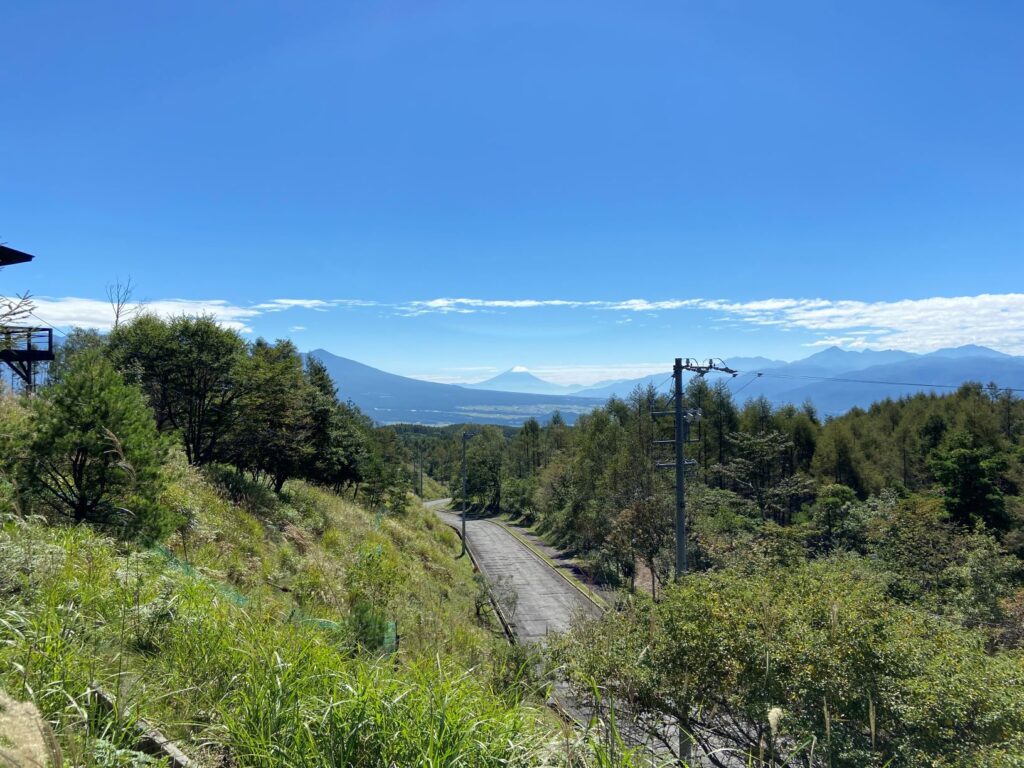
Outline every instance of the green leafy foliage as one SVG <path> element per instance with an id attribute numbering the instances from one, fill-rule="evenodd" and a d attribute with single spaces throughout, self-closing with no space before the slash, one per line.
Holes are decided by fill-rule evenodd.
<path id="1" fill-rule="evenodd" d="M 261 339 L 256 341 L 239 364 L 238 377 L 243 386 L 235 404 L 241 417 L 235 419 L 225 441 L 223 452 L 235 466 L 244 471 L 269 478 L 275 491 L 280 492 L 286 480 L 304 472 L 310 460 L 307 453 L 309 428 L 307 386 L 301 357 L 291 341 L 282 341 L 272 345 Z"/>
<path id="2" fill-rule="evenodd" d="M 287 484 L 272 513 L 259 505 L 260 518 L 234 503 L 182 459 L 160 499 L 164 505 L 191 512 L 192 526 L 164 547 L 148 550 L 125 548 L 87 526 L 57 527 L 14 518 L 0 528 L 0 687 L 36 703 L 55 726 L 66 756 L 80 766 L 147 764 L 133 748 L 130 723 L 143 716 L 203 763 L 268 766 L 407 765 L 555 766 L 628 765 L 626 749 L 610 754 L 602 736 L 564 732 L 542 705 L 545 682 L 535 679 L 536 657 L 507 650 L 490 623 L 481 624 L 473 614 L 477 588 L 468 562 L 456 559 L 458 539 L 428 511 L 410 511 L 404 518 L 380 517 L 328 491 L 298 482 Z M 93 681 L 116 696 L 119 716 L 98 718 L 85 693 Z M 399 652 L 381 656 L 380 633 L 384 621 L 397 623 L 401 639 Z M 281 524 L 264 525 L 265 514 Z"/>
<path id="3" fill-rule="evenodd" d="M 461 495 L 462 428 L 378 427 L 342 400 L 322 365 L 302 357 L 290 342 L 245 341 L 209 318 L 141 318 L 119 325 L 109 338 L 73 332 L 36 400 L 0 399 L 0 534 L 1 667 L 4 685 L 42 706 L 82 765 L 133 764 L 123 718 L 151 716 L 214 763 L 276 766 L 341 764 L 626 765 L 638 758 L 614 732 L 561 738 L 538 706 L 549 682 L 541 659 L 522 649 L 496 651 L 491 599 L 514 615 L 514 589 L 472 579 L 465 562 L 454 566 L 455 537 L 410 496 L 444 493 L 438 479 Z M 555 642 L 555 656 L 578 692 L 664 736 L 665 722 L 681 722 L 713 765 L 724 747 L 751 764 L 961 766 L 1019 764 L 1024 748 L 1024 699 L 1020 692 L 1024 615 L 1020 560 L 1024 552 L 1024 405 L 1010 393 L 968 384 L 949 397 L 921 396 L 879 403 L 822 423 L 812 406 L 775 408 L 763 398 L 736 405 L 725 387 L 696 378 L 687 385 L 684 406 L 703 411 L 684 449 L 694 468 L 687 478 L 689 576 L 672 583 L 673 483 L 656 465 L 665 460 L 667 398 L 649 386 L 609 402 L 568 427 L 556 412 L 545 425 L 529 419 L 520 430 L 484 426 L 467 445 L 467 502 L 482 512 L 513 514 L 580 558 L 596 579 L 627 586 L 614 611 Z M 87 681 L 100 678 L 127 706 L 97 723 L 81 696 Z M 48 527 L 28 515 L 41 510 L 52 522 L 92 524 Z"/>
<path id="4" fill-rule="evenodd" d="M 166 450 L 141 391 L 125 382 L 110 362 L 96 349 L 75 357 L 60 380 L 33 402 L 34 424 L 24 468 L 27 485 L 50 510 L 78 522 L 100 523 L 123 530 L 126 534 L 152 541 L 168 533 L 175 524 L 173 516 L 165 513 L 155 502 L 162 488 L 161 469 Z"/>
<path id="5" fill-rule="evenodd" d="M 1021 558 L 1024 554 L 1023 403 L 1008 393 L 971 384 L 948 396 L 923 395 L 879 403 L 821 423 L 812 406 L 775 408 L 762 398 L 737 406 L 725 388 L 696 379 L 687 386 L 684 406 L 703 410 L 703 421 L 692 427 L 685 455 L 696 464 L 686 477 L 690 575 L 672 584 L 674 484 L 653 466 L 671 455 L 655 441 L 671 437 L 670 422 L 650 415 L 670 408 L 666 398 L 650 389 L 610 401 L 569 428 L 557 420 L 493 434 L 487 446 L 491 464 L 469 463 L 469 483 L 480 506 L 496 507 L 490 492 L 499 465 L 502 487 L 533 487 L 532 503 L 503 501 L 500 511 L 520 515 L 550 541 L 581 555 L 593 578 L 628 586 L 617 607 L 599 621 L 581 623 L 557 647 L 557 657 L 579 694 L 613 702 L 656 740 L 665 738 L 666 723 L 685 722 L 704 761 L 713 765 L 944 766 L 1020 765 L 1024 747 L 1024 703 L 1020 649 L 1024 643 L 1024 618 Z M 435 431 L 433 459 L 455 478 L 459 428 Z"/>
<path id="6" fill-rule="evenodd" d="M 245 344 L 235 331 L 221 327 L 212 317 L 178 317 L 165 321 L 153 315 L 142 315 L 119 327 L 110 335 L 109 346 L 111 358 L 130 380 L 142 385 L 161 429 L 174 430 L 180 435 L 189 463 L 202 464 L 213 461 L 222 442 L 237 416 L 237 400 L 246 389 L 239 377 L 239 365 L 245 354 Z"/>
<path id="7" fill-rule="evenodd" d="M 999 486 L 999 479 L 1008 464 L 1005 458 L 994 454 L 992 449 L 978 444 L 977 438 L 965 431 L 958 431 L 951 434 L 939 449 L 933 451 L 929 465 L 932 474 L 943 489 L 946 507 L 955 520 L 968 526 L 979 520 L 991 527 L 1003 529 L 1008 525 L 1003 494 Z"/>
<path id="8" fill-rule="evenodd" d="M 336 387 L 321 364 L 313 358 L 305 361 L 290 341 L 245 343 L 235 331 L 221 327 L 211 317 L 178 317 L 167 320 L 144 314 L 118 326 L 110 336 L 106 352 L 127 378 L 143 387 L 160 429 L 179 438 L 188 462 L 201 467 L 227 462 L 256 481 L 266 481 L 278 493 L 289 478 L 303 477 L 339 490 L 351 487 L 355 495 L 361 492 L 369 504 L 400 513 L 410 484 L 405 468 L 408 458 L 388 430 L 379 430 L 353 406 L 339 401 Z"/>
<path id="9" fill-rule="evenodd" d="M 875 542 L 904 516 L 918 520 L 920 537 L 905 531 L 907 547 L 922 549 L 900 561 L 929 563 L 926 528 L 943 535 L 942 545 L 958 555 L 989 549 L 990 555 L 975 560 L 1004 564 L 1003 554 L 1024 554 L 1024 508 L 1019 491 L 1024 485 L 1024 403 L 1007 392 L 968 384 L 950 396 L 921 395 L 876 404 L 821 423 L 812 405 L 774 407 L 762 397 L 737 406 L 725 386 L 696 378 L 687 384 L 684 406 L 702 410 L 702 421 L 691 426 L 686 454 L 697 466 L 687 475 L 690 562 L 697 568 L 738 568 L 747 572 L 775 564 L 796 564 L 840 550 L 876 556 Z M 640 388 L 624 400 L 613 398 L 570 428 L 554 417 L 546 426 L 530 420 L 518 431 L 490 428 L 470 442 L 467 482 L 471 505 L 521 517 L 552 542 L 581 557 L 596 579 L 644 587 L 653 593 L 671 573 L 674 494 L 671 474 L 655 472 L 654 465 L 670 458 L 672 448 L 656 443 L 671 437 L 670 419 L 651 416 L 669 409 L 668 399 L 651 388 Z M 458 489 L 461 427 L 416 431 L 420 451 L 427 440 L 428 461 Z M 1003 621 L 997 605 L 1006 596 L 997 577 L 972 620 Z M 900 591 L 910 601 L 921 599 L 938 609 L 929 589 Z M 958 587 L 936 591 L 945 612 Z M 941 497 L 947 515 L 937 522 L 931 500 Z M 884 499 L 906 498 L 905 512 Z M 1016 585 L 1020 576 L 1012 569 L 1008 581 Z"/>
<path id="10" fill-rule="evenodd" d="M 592 680 L 603 680 L 604 693 L 628 704 L 633 711 L 678 720 L 707 753 L 726 745 L 754 762 L 843 766 L 890 765 L 983 765 L 992 755 L 1016 749 L 1024 727 L 1024 697 L 1020 693 L 1024 667 L 1018 656 L 986 654 L 982 637 L 949 622 L 906 607 L 887 596 L 885 583 L 862 561 L 840 558 L 749 576 L 733 572 L 690 576 L 665 590 L 658 604 L 642 597 L 605 619 L 578 625 L 559 647 L 558 658 L 583 695 Z"/>

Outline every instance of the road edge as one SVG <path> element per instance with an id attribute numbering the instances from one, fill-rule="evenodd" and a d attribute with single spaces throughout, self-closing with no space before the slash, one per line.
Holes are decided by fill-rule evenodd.
<path id="1" fill-rule="evenodd" d="M 515 635 L 512 623 L 508 621 L 497 601 L 492 594 L 488 594 L 488 598 L 497 616 L 508 641 L 510 645 L 517 645 L 519 642 Z M 481 573 L 485 578 L 489 578 L 485 570 L 481 567 L 473 554 L 467 540 L 464 544 L 466 552 L 469 558 L 475 572 Z M 442 524 L 447 526 L 453 530 L 461 542 L 462 539 L 461 532 L 458 526 L 442 521 Z"/>
<path id="2" fill-rule="evenodd" d="M 603 613 L 607 612 L 610 608 L 606 601 L 577 579 L 564 572 L 555 561 L 550 558 L 510 525 L 499 519 L 493 518 L 482 518 L 488 521 L 498 525 L 518 540 L 522 544 L 536 557 L 547 566 L 553 570 L 563 579 L 578 591 L 599 609 Z"/>

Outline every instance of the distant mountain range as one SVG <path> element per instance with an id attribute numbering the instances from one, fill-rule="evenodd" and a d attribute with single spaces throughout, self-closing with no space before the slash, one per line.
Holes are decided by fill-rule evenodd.
<path id="1" fill-rule="evenodd" d="M 976 345 L 944 349 L 922 355 L 895 350 L 855 352 L 832 347 L 790 363 L 762 358 L 731 358 L 724 362 L 740 374 L 727 380 L 730 389 L 740 401 L 763 396 L 776 405 L 811 401 L 822 415 L 839 415 L 856 406 L 865 407 L 878 400 L 901 397 L 919 392 L 947 392 L 967 381 L 994 382 L 1001 387 L 1024 388 L 1024 357 L 1014 356 Z M 638 385 L 659 384 L 670 374 L 667 369 L 663 374 L 616 382 L 610 385 L 576 392 L 577 396 L 608 398 L 612 396 L 625 397 Z"/>
<path id="2" fill-rule="evenodd" d="M 856 406 L 865 407 L 878 400 L 901 397 L 923 391 L 943 393 L 967 381 L 995 382 L 998 386 L 1024 390 L 1024 359 L 972 344 L 921 355 L 894 350 L 854 352 L 831 347 L 791 363 L 759 357 L 727 359 L 726 363 L 740 373 L 726 381 L 740 403 L 763 395 L 774 404 L 813 402 L 821 415 L 838 415 Z M 550 383 L 521 368 L 514 368 L 486 381 L 471 385 L 439 384 L 387 373 L 322 350 L 308 353 L 322 360 L 337 384 L 341 398 L 351 400 L 379 423 L 413 422 L 427 424 L 471 423 L 520 424 L 531 416 L 545 422 L 557 409 L 568 423 L 614 396 L 625 397 L 638 385 L 666 385 L 670 370 L 640 378 L 605 382 L 584 389 Z"/>
<path id="3" fill-rule="evenodd" d="M 472 389 L 540 394 L 571 395 L 577 393 L 585 388 L 579 385 L 571 385 L 565 386 L 546 381 L 536 376 L 523 367 L 517 366 L 487 380 L 476 383 L 468 383 L 460 386 Z"/>
<path id="4" fill-rule="evenodd" d="M 921 392 L 948 393 L 965 382 L 994 383 L 1001 388 L 1024 389 L 1024 358 L 1004 354 L 987 348 L 971 346 L 940 350 L 926 355 L 910 355 L 885 363 L 874 363 L 858 368 L 849 368 L 837 364 L 825 369 L 826 373 L 800 371 L 796 363 L 765 373 L 740 394 L 743 399 L 763 394 L 775 403 L 812 401 L 822 415 L 839 415 L 854 407 L 866 408 L 873 402 L 887 398 L 895 399 Z M 734 379 L 733 388 L 742 386 L 749 376 Z M 809 376 L 821 376 L 830 380 L 814 380 Z M 790 380 L 780 378 L 786 374 L 794 375 Z M 797 375 L 809 377 L 802 380 Z"/>
<path id="5" fill-rule="evenodd" d="M 485 423 L 518 425 L 533 416 L 544 423 L 558 410 L 568 423 L 573 423 L 579 414 L 586 413 L 601 404 L 601 400 L 568 396 L 475 389 L 457 385 L 431 382 L 391 374 L 317 348 L 308 353 L 322 362 L 334 381 L 343 400 L 351 400 L 365 413 L 379 423 L 414 423 L 438 425 L 457 423 Z"/>

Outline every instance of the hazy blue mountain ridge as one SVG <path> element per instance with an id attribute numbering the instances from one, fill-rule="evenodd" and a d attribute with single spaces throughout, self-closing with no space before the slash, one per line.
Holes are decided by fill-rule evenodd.
<path id="1" fill-rule="evenodd" d="M 545 380 L 538 377 L 524 368 L 516 367 L 503 372 L 494 377 L 481 382 L 459 385 L 466 388 L 496 391 L 516 392 L 536 394 L 546 394 L 569 395 L 576 393 L 585 388 L 580 386 L 563 386 Z"/>
<path id="2" fill-rule="evenodd" d="M 412 423 L 433 424 L 474 423 L 519 424 L 531 417 L 546 421 L 557 410 L 571 424 L 579 414 L 591 411 L 601 401 L 577 397 L 493 391 L 466 388 L 461 386 L 424 381 L 385 372 L 364 364 L 318 349 L 307 353 L 322 362 L 337 386 L 340 399 L 351 401 L 378 423 Z"/>
<path id="3" fill-rule="evenodd" d="M 725 362 L 742 373 L 725 379 L 739 402 L 763 396 L 776 405 L 811 401 L 822 415 L 838 415 L 854 407 L 864 407 L 882 399 L 903 397 L 919 392 L 947 393 L 966 381 L 995 382 L 998 386 L 1024 390 L 1024 358 L 981 347 L 967 346 L 920 355 L 898 351 L 856 352 L 831 348 L 790 363 L 759 358 L 732 358 Z M 408 422 L 430 424 L 471 423 L 520 424 L 531 416 L 545 422 L 557 409 L 569 423 L 611 397 L 625 397 L 638 385 L 651 384 L 667 392 L 669 372 L 612 382 L 570 394 L 505 391 L 490 386 L 558 387 L 525 371 L 513 369 L 473 387 L 423 381 L 388 373 L 319 349 L 308 353 L 322 360 L 338 386 L 340 397 L 351 400 L 378 423 Z M 720 375 L 710 374 L 707 380 L 715 381 Z"/>

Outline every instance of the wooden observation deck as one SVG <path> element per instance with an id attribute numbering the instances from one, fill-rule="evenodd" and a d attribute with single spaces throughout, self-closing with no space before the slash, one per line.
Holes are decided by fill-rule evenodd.
<path id="1" fill-rule="evenodd" d="M 54 359 L 53 328 L 12 326 L 2 325 L 0 329 L 0 361 L 10 367 L 23 381 L 27 390 L 31 392 L 35 384 L 35 365 L 40 362 L 50 361 Z M 0 267 L 31 262 L 34 256 L 0 244 Z"/>

